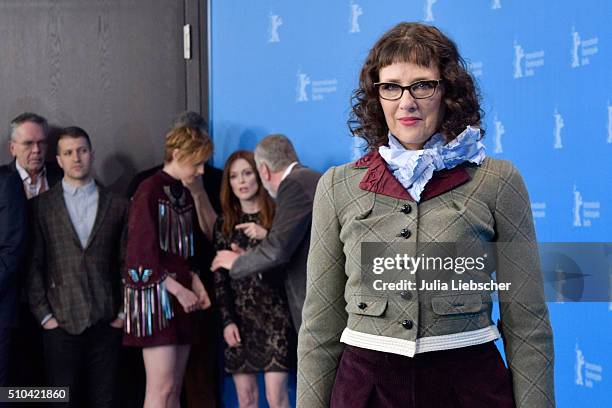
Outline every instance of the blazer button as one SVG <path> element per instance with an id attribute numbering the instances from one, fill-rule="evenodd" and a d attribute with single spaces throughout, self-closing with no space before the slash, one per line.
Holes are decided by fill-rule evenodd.
<path id="1" fill-rule="evenodd" d="M 412 298 L 412 294 L 408 291 L 403 291 L 400 293 L 400 297 L 405 300 L 410 300 Z"/>
<path id="2" fill-rule="evenodd" d="M 411 320 L 404 320 L 402 321 L 402 325 L 405 329 L 409 330 L 413 328 L 413 321 Z"/>
<path id="3" fill-rule="evenodd" d="M 405 214 L 409 214 L 410 213 L 412 209 L 410 205 L 408 204 L 404 204 L 401 209 L 400 211 Z"/>
<path id="4" fill-rule="evenodd" d="M 405 228 L 400 231 L 400 233 L 396 236 L 398 237 L 402 237 L 406 239 L 407 239 L 411 236 L 411 232 L 409 229 Z"/>
<path id="5" fill-rule="evenodd" d="M 358 303 L 357 307 L 362 310 L 363 310 L 367 308 L 367 304 L 363 302 L 359 302 L 361 303 Z"/>

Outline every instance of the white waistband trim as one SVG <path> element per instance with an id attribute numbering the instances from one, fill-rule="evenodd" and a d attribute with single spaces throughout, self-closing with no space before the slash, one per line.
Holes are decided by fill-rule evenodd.
<path id="1" fill-rule="evenodd" d="M 419 338 L 415 341 L 383 336 L 369 334 L 345 328 L 342 334 L 340 341 L 346 344 L 371 350 L 392 353 L 412 357 L 416 354 L 425 352 L 445 350 L 466 347 L 486 343 L 497 339 L 501 336 L 495 324 L 487 327 L 473 331 L 457 333 L 446 335 Z"/>

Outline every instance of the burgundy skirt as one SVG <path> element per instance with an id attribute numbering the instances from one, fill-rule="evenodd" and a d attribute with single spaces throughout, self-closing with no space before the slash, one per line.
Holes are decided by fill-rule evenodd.
<path id="1" fill-rule="evenodd" d="M 456 349 L 417 354 L 412 358 L 394 354 L 374 351 L 347 345 L 345 347 L 337 373 L 331 399 L 331 408 L 435 408 L 439 407 L 450 408 L 456 407 L 473 408 L 511 408 L 515 407 L 510 372 L 506 367 L 497 348 L 492 341 L 484 344 Z"/>

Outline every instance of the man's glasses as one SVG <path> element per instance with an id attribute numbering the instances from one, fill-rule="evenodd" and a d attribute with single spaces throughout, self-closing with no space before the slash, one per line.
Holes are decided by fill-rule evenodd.
<path id="1" fill-rule="evenodd" d="M 424 99 L 432 97 L 442 80 L 425 80 L 421 81 L 418 81 L 412 84 L 405 86 L 390 82 L 379 82 L 374 84 L 377 88 L 379 96 L 383 99 L 392 101 L 401 99 L 405 90 L 407 90 L 414 99 Z"/>
<path id="2" fill-rule="evenodd" d="M 42 149 L 47 147 L 48 143 L 47 141 L 28 141 L 20 142 L 14 141 L 13 143 L 19 144 L 23 146 L 24 146 L 25 149 L 30 150 L 36 145 L 39 149 Z"/>

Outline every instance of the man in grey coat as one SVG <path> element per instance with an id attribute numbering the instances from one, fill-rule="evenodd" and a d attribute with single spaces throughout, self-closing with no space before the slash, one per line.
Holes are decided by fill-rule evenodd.
<path id="1" fill-rule="evenodd" d="M 231 251 L 219 251 L 210 269 L 227 268 L 233 280 L 256 274 L 265 279 L 281 271 L 292 318 L 296 331 L 299 330 L 306 288 L 306 265 L 310 243 L 310 232 L 314 194 L 321 174 L 299 164 L 296 152 L 290 140 L 285 135 L 275 134 L 266 137 L 257 144 L 255 151 L 255 159 L 260 177 L 265 188 L 276 201 L 277 207 L 272 226 L 265 239 L 256 247 L 243 253 L 236 247 Z M 246 228 L 245 232 L 248 236 L 254 232 Z"/>

